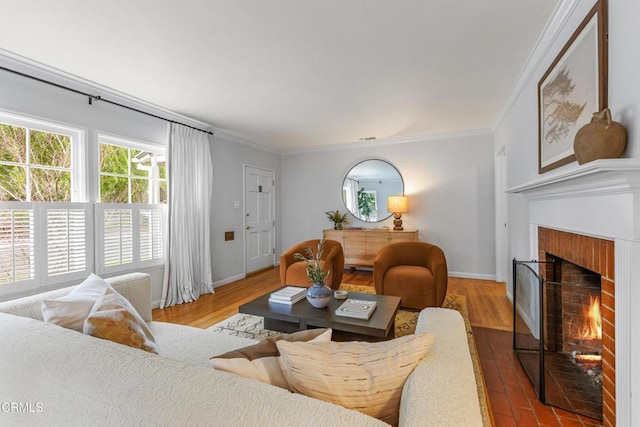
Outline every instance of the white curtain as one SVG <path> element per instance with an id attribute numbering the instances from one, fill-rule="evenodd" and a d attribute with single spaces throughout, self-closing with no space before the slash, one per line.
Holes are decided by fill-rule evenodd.
<path id="1" fill-rule="evenodd" d="M 354 212 L 358 212 L 358 201 L 357 197 L 358 187 L 358 182 L 355 180 L 349 178 L 345 178 L 344 185 L 346 192 L 346 198 L 345 202 L 348 210 L 353 213 Z"/>
<path id="2" fill-rule="evenodd" d="M 160 305 L 161 308 L 197 300 L 202 293 L 213 293 L 212 278 L 210 224 L 212 213 L 213 168 L 210 144 L 206 133 L 182 125 L 172 124 L 167 153 L 169 192 L 168 243 L 163 292 Z"/>

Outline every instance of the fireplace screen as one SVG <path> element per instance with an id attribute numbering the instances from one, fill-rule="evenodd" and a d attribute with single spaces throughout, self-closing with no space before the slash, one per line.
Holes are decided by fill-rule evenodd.
<path id="1" fill-rule="evenodd" d="M 602 322 L 600 314 L 600 276 L 559 259 L 555 261 L 552 256 L 550 261 L 545 262 L 513 260 L 514 333 L 513 338 L 513 349 L 530 380 L 541 402 L 597 419 L 602 420 Z M 548 276 L 558 280 L 547 280 Z"/>

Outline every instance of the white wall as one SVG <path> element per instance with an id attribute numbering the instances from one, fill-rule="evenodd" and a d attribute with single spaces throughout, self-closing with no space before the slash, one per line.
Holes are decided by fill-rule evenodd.
<path id="1" fill-rule="evenodd" d="M 276 254 L 281 253 L 280 224 L 280 155 L 272 152 L 266 151 L 214 136 L 210 138 L 213 142 L 214 194 L 214 200 L 212 224 L 212 246 L 214 286 L 218 286 L 244 277 L 245 273 L 244 240 L 244 195 L 243 191 L 244 169 L 245 165 L 267 169 L 275 171 L 276 189 L 275 195 L 276 211 Z M 224 241 L 224 231 L 234 231 L 235 237 L 234 241 Z M 234 208 L 234 201 L 240 201 L 240 208 Z M 276 257 L 275 262 L 279 262 L 280 258 Z"/>
<path id="2" fill-rule="evenodd" d="M 320 238 L 323 230 L 333 226 L 323 212 L 332 210 L 346 211 L 341 195 L 342 182 L 349 169 L 360 161 L 371 158 L 386 160 L 399 170 L 405 182 L 405 193 L 409 198 L 409 212 L 403 215 L 404 229 L 418 229 L 420 240 L 431 242 L 443 248 L 451 274 L 465 277 L 490 278 L 495 276 L 494 195 L 493 134 L 487 133 L 460 137 L 418 141 L 385 145 L 375 143 L 347 149 L 332 149 L 286 154 L 282 156 L 282 245 L 284 249 L 306 239 Z M 349 215 L 349 226 L 393 226 L 391 218 L 381 223 L 367 224 Z"/>
<path id="3" fill-rule="evenodd" d="M 539 178 L 537 167 L 538 145 L 537 83 L 558 53 L 593 5 L 594 1 L 589 0 L 564 1 L 570 4 L 575 3 L 575 7 L 553 41 L 551 45 L 538 45 L 538 51 L 531 56 L 541 55 L 542 60 L 534 69 L 524 70 L 528 78 L 523 88 L 505 113 L 502 120 L 495 128 L 495 151 L 505 146 L 507 155 L 507 174 L 506 187 L 511 188 Z M 640 40 L 640 28 L 637 24 L 637 18 L 640 14 L 640 3 L 636 0 L 618 0 L 609 2 L 608 11 L 609 42 L 608 47 L 609 54 L 608 105 L 612 112 L 614 120 L 621 122 L 627 129 L 628 137 L 627 147 L 623 157 L 640 157 L 640 148 L 638 144 L 640 128 L 639 116 L 640 112 L 640 52 L 635 40 Z M 528 224 L 528 204 L 521 194 L 508 195 L 508 260 L 514 257 L 525 259 L 530 257 L 530 248 Z M 578 163 L 574 162 L 570 164 L 546 173 L 545 177 L 576 168 Z"/>

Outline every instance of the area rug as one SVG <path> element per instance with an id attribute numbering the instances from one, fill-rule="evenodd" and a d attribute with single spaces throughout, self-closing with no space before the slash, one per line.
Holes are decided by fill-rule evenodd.
<path id="1" fill-rule="evenodd" d="M 492 418 L 485 386 L 480 366 L 474 338 L 468 315 L 467 305 L 465 296 L 451 294 L 447 294 L 442 307 L 455 310 L 461 313 L 465 323 L 470 352 L 477 383 L 479 401 L 485 427 L 490 427 Z M 263 317 L 239 313 L 223 321 L 208 328 L 208 331 L 222 333 L 259 340 L 282 333 L 265 329 Z M 398 337 L 414 333 L 419 315 L 419 311 L 398 310 L 395 321 L 395 336 Z M 350 292 L 375 293 L 375 289 L 369 286 L 341 284 L 340 289 Z"/>

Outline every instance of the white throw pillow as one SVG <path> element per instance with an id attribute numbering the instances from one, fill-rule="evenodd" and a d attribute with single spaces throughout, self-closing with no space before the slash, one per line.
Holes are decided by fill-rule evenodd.
<path id="1" fill-rule="evenodd" d="M 96 301 L 101 298 L 107 288 L 112 288 L 105 280 L 92 273 L 90 276 L 67 295 L 56 299 L 46 299 L 43 301 L 42 310 L 44 321 L 56 324 L 66 328 L 72 329 L 82 332 L 85 320 L 89 315 Z"/>

